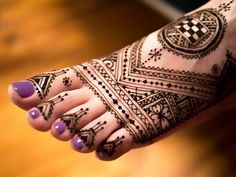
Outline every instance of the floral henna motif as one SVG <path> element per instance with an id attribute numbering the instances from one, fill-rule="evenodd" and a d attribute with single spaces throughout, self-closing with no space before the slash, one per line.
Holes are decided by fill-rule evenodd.
<path id="1" fill-rule="evenodd" d="M 72 83 L 72 79 L 71 81 L 69 77 L 65 77 L 64 76 L 63 81 L 64 86 L 69 87 L 70 87 Z"/>
<path id="2" fill-rule="evenodd" d="M 49 120 L 49 119 L 51 116 L 52 115 L 55 104 L 56 104 L 60 102 L 64 101 L 64 97 L 68 96 L 68 95 L 66 92 L 65 94 L 61 96 L 62 95 L 60 95 L 55 98 L 48 101 L 44 103 L 42 103 L 35 107 L 39 110 L 39 111 L 45 120 Z"/>
<path id="3" fill-rule="evenodd" d="M 173 118 L 169 108 L 165 100 L 161 100 L 159 104 L 153 105 L 155 106 L 150 107 L 150 111 L 151 111 L 149 115 L 151 119 L 152 119 L 156 126 L 156 127 L 160 127 L 162 129 L 166 129 L 170 127 L 174 124 L 174 118 Z"/>
<path id="4" fill-rule="evenodd" d="M 226 57 L 220 58 L 216 60 L 211 60 L 210 57 L 204 59 L 209 61 L 209 65 L 203 67 L 204 71 L 198 72 L 193 72 L 192 70 L 177 68 L 179 66 L 169 66 L 161 67 L 162 62 L 157 59 L 155 62 L 156 66 L 147 60 L 148 53 L 151 49 L 146 50 L 153 38 L 151 35 L 109 56 L 78 65 L 73 68 L 77 75 L 90 88 L 99 96 L 110 112 L 114 114 L 118 121 L 123 124 L 132 136 L 136 143 L 144 143 L 149 142 L 190 118 L 194 115 L 214 102 L 223 92 L 224 88 L 219 87 L 224 80 L 231 75 L 236 67 L 232 53 L 227 52 Z M 175 48 L 175 52 L 180 54 L 186 66 L 191 65 L 192 60 L 188 60 L 188 58 L 200 58 L 212 52 L 219 45 L 226 27 L 226 22 L 224 16 L 215 9 L 206 9 L 180 19 L 180 20 L 171 24 L 173 29 L 175 25 L 180 25 L 185 21 L 195 23 L 203 30 L 199 35 L 203 35 L 196 40 L 192 39 L 188 41 L 192 42 L 197 47 L 189 46 L 185 53 Z M 209 19 L 213 19 L 211 27 L 206 20 L 206 15 Z M 166 32 L 172 27 L 167 25 Z M 201 34 L 206 30 L 207 35 Z M 160 46 L 157 40 L 155 45 Z M 182 36 L 183 41 L 187 39 Z M 86 138 L 86 142 L 90 139 L 92 138 Z M 215 31 L 210 31 L 215 28 Z M 167 58 L 164 60 L 171 60 Z M 84 136 L 88 137 L 94 136 Z"/>
<path id="5" fill-rule="evenodd" d="M 28 80 L 32 82 L 34 85 L 36 89 L 40 99 L 44 99 L 47 95 L 51 86 L 52 82 L 54 81 L 57 76 L 62 75 L 67 73 L 67 70 L 57 70 L 50 72 L 41 74 L 33 77 L 29 79 Z"/>
<path id="6" fill-rule="evenodd" d="M 162 49 L 159 50 L 157 48 L 151 49 L 149 55 L 149 59 L 148 57 L 147 61 L 144 62 L 146 63 L 151 60 L 155 60 L 154 61 L 160 60 L 162 54 L 161 53 Z"/>
<path id="7" fill-rule="evenodd" d="M 70 114 L 66 114 L 62 116 L 61 117 L 61 121 L 64 122 L 68 129 L 71 133 L 76 133 L 76 128 L 80 119 L 85 115 L 87 115 L 87 114 L 89 110 L 88 108 L 85 109 L 81 108 L 80 110 L 74 113 Z"/>

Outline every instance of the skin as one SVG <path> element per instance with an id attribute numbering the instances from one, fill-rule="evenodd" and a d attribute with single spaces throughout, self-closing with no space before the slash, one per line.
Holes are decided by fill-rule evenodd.
<path id="1" fill-rule="evenodd" d="M 112 160 L 117 158 L 132 149 L 144 146 L 157 141 L 162 137 L 173 132 L 178 125 L 182 124 L 221 99 L 233 90 L 231 84 L 236 81 L 236 70 L 234 49 L 236 45 L 229 40 L 234 31 L 234 16 L 235 4 L 234 0 L 222 1 L 211 1 L 204 6 L 192 12 L 130 45 L 107 56 L 64 69 L 44 73 L 26 80 L 33 84 L 34 93 L 22 99 L 14 86 L 9 86 L 9 94 L 13 102 L 20 107 L 29 111 L 28 119 L 31 126 L 40 131 L 48 131 L 51 127 L 52 135 L 61 140 L 72 140 L 72 147 L 79 152 L 91 152 L 96 150 L 98 158 L 105 160 Z"/>

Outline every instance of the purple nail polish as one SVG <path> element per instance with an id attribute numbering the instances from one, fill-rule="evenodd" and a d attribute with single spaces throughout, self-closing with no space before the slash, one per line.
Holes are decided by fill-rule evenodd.
<path id="1" fill-rule="evenodd" d="M 40 115 L 39 111 L 36 109 L 34 109 L 28 112 L 28 114 L 29 114 L 31 118 L 35 119 L 39 117 Z"/>
<path id="2" fill-rule="evenodd" d="M 82 140 L 77 137 L 74 137 L 72 141 L 73 144 L 75 148 L 79 150 L 83 148 L 83 144 Z"/>
<path id="3" fill-rule="evenodd" d="M 12 84 L 12 85 L 14 89 L 18 94 L 21 98 L 25 98 L 31 96 L 34 92 L 35 91 L 34 87 L 32 83 L 28 81 L 24 81 L 20 82 L 16 82 Z"/>
<path id="4" fill-rule="evenodd" d="M 105 153 L 102 149 L 98 149 L 96 153 L 97 153 L 97 154 L 100 158 L 104 158 L 105 157 Z"/>
<path id="5" fill-rule="evenodd" d="M 57 122 L 54 124 L 54 128 L 58 134 L 62 134 L 65 130 L 65 124 L 62 122 Z"/>

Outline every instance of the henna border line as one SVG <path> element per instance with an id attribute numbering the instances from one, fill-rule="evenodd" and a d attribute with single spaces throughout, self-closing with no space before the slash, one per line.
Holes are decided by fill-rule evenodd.
<path id="1" fill-rule="evenodd" d="M 114 115 L 117 120 L 117 123 L 121 125 L 120 126 L 124 125 L 124 124 L 114 111 L 112 110 L 106 102 L 104 98 L 101 96 L 100 95 L 85 79 L 84 78 L 77 70 L 75 67 L 71 67 L 71 68 L 75 73 L 78 78 L 79 76 L 79 78 L 82 82 L 86 86 L 91 90 L 92 90 L 97 97 L 102 101 L 105 106 L 107 111 L 108 111 L 112 114 Z"/>
<path id="2" fill-rule="evenodd" d="M 132 137 L 133 140 L 137 143 L 142 143 L 142 138 L 135 138 L 135 134 L 129 129 L 133 129 L 130 127 L 126 125 L 128 124 L 124 124 L 116 113 L 113 109 L 111 109 L 102 96 L 100 96 L 98 92 L 89 84 L 77 70 L 75 67 L 71 67 L 71 68 L 75 73 L 78 78 L 79 76 L 79 78 L 83 83 L 88 88 L 94 92 L 94 93 L 97 97 L 98 98 L 102 101 L 106 108 L 108 112 L 109 112 L 113 115 L 114 115 L 117 121 L 117 123 L 121 126 L 119 127 L 124 127 L 129 133 Z M 141 139 L 141 141 L 139 140 L 137 139 Z"/>
<path id="3" fill-rule="evenodd" d="M 132 61 L 131 63 L 133 63 L 130 65 L 136 65 L 134 66 L 138 69 L 146 69 L 155 74 L 156 72 L 157 71 L 162 72 L 164 72 L 170 75 L 172 74 L 176 75 L 180 75 L 182 77 L 192 77 L 192 78 L 201 80 L 203 79 L 207 82 L 209 82 L 209 80 L 212 82 L 217 82 L 217 77 L 213 75 L 205 73 L 199 73 L 182 70 L 166 69 L 162 67 L 163 68 L 157 67 L 150 67 L 140 66 L 142 65 L 141 60 L 141 56 L 143 45 L 144 41 L 145 43 L 146 38 L 142 38 L 141 40 L 134 44 L 134 46 L 132 46 L 132 49 L 130 53 Z M 136 56 L 132 57 L 133 53 L 136 54 L 138 53 L 138 59 L 134 59 L 136 58 Z M 152 76 L 155 77 L 156 77 L 156 75 Z M 155 71 L 155 72 L 152 70 L 157 70 Z M 180 81 L 182 81 L 181 79 Z M 195 82 L 194 84 L 196 84 Z M 203 84 L 205 84 L 204 82 Z M 202 86 L 201 84 L 200 86 Z M 212 81 L 213 80 L 215 81 Z"/>
<path id="4" fill-rule="evenodd" d="M 194 77 L 186 75 L 185 71 L 185 76 L 181 76 L 181 73 L 169 73 L 164 70 L 165 74 L 163 71 L 158 71 L 148 70 L 153 75 L 148 75 L 142 70 L 146 68 L 137 68 L 137 64 L 141 59 L 136 57 L 136 55 L 139 55 L 142 49 L 142 45 L 145 39 L 144 40 L 139 41 L 129 48 L 130 50 L 129 55 L 132 60 L 128 62 L 128 58 L 125 56 L 124 60 L 127 60 L 126 67 L 126 72 L 121 70 L 121 77 L 117 79 L 119 83 L 124 83 L 130 86 L 134 83 L 127 80 L 133 80 L 139 77 L 141 81 L 140 83 L 136 83 L 141 87 L 144 87 L 141 83 L 145 81 L 147 82 L 145 87 L 150 87 L 150 89 L 156 90 L 160 90 L 169 92 L 170 90 L 175 93 L 184 95 L 188 96 L 192 96 L 194 93 L 194 97 L 208 100 L 213 98 L 215 93 L 211 90 L 215 90 L 219 80 L 209 78 L 205 79 L 203 76 L 207 74 L 199 74 L 191 72 L 197 76 Z M 183 77 L 191 78 L 191 84 L 187 83 Z M 120 60 L 116 61 L 121 63 L 118 65 L 123 65 L 122 59 L 118 59 Z M 147 75 L 152 78 L 141 78 Z M 158 76 L 161 74 L 165 75 L 166 77 L 162 76 L 162 77 Z M 210 77 L 217 77 L 212 75 L 209 74 Z M 124 51 L 124 55 L 129 52 Z M 174 76 L 175 79 L 169 79 Z M 159 84 L 156 84 L 157 78 Z M 167 86 L 171 83 L 172 86 Z M 155 84 L 149 84 L 153 82 Z M 163 84 L 161 85 L 161 81 Z M 203 95 L 201 94 L 206 93 Z M 131 72 L 130 70 L 131 67 Z"/>
<path id="5" fill-rule="evenodd" d="M 187 121 L 190 121 L 188 120 L 195 117 L 203 110 L 204 110 L 212 104 L 213 103 L 209 102 L 208 105 L 198 110 L 193 113 L 195 115 L 190 115 L 186 117 L 185 116 L 185 120 L 177 122 L 171 127 L 167 129 L 164 129 L 160 134 L 156 134 L 154 139 L 152 136 L 150 140 L 150 136 L 148 139 L 148 141 L 144 137 L 144 139 L 136 137 L 132 130 L 131 132 L 132 126 L 129 126 L 129 124 L 124 124 L 114 110 L 111 109 L 102 96 L 100 96 L 96 90 L 92 87 L 74 67 L 70 67 L 72 68 L 76 75 L 87 87 L 88 88 L 93 91 L 96 96 L 101 100 L 106 107 L 107 111 L 114 115 L 117 120 L 117 123 L 128 131 L 135 143 L 136 142 L 138 144 L 149 144 L 161 137 L 166 135 L 169 132 L 178 126 L 179 126 Z"/>
<path id="6" fill-rule="evenodd" d="M 93 70 L 95 73 L 97 72 L 104 78 L 106 82 L 109 82 L 109 79 L 106 79 L 106 78 L 103 72 L 102 73 L 100 68 L 102 68 L 106 67 L 101 61 L 97 60 L 94 65 L 93 63 L 87 65 L 91 68 L 89 69 Z M 144 121 L 143 121 L 140 116 L 139 118 L 141 118 L 135 121 L 138 122 L 138 126 L 139 124 L 142 128 L 143 127 L 143 131 L 145 131 L 146 135 L 146 136 L 150 136 L 151 135 L 150 131 L 147 130 L 146 126 L 143 126 L 143 125 Z M 148 123 L 152 126 L 154 131 L 156 131 L 155 127 L 153 123 L 153 122 L 148 121 L 150 122 Z M 127 92 L 121 87 L 123 86 L 119 86 L 120 91 L 125 92 Z M 131 122 L 129 121 L 133 119 L 128 119 L 128 121 L 126 119 L 122 121 L 124 121 L 124 123 Z M 129 104 L 124 100 L 122 98 L 122 102 L 124 102 L 124 106 L 125 105 Z M 142 110 L 141 112 L 138 108 L 134 110 L 141 113 L 143 114 Z M 112 89 L 114 89 L 114 88 L 116 84 L 111 84 Z M 134 112 L 135 111 L 133 110 L 129 110 L 129 111 L 132 115 Z M 114 83 L 117 83 L 115 82 L 117 81 L 113 80 L 117 78 L 111 77 Z M 142 136 L 142 134 L 138 134 L 136 133 L 137 136 Z M 126 113 L 122 112 L 124 115 L 125 117 L 126 115 Z M 117 112 L 115 108 L 113 109 L 116 113 Z M 135 130 L 133 130 L 133 132 L 138 132 Z M 118 115 L 120 114 L 118 113 L 117 113 Z M 121 118 L 119 119 L 123 120 Z M 120 116 L 122 117 L 124 116 Z M 135 125 L 134 123 L 133 125 Z M 133 126 L 129 126 L 131 127 Z M 129 128 L 131 129 L 133 128 Z"/>

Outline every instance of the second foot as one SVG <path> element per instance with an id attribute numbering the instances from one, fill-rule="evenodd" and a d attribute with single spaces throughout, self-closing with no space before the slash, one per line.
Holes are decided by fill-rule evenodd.
<path id="1" fill-rule="evenodd" d="M 105 160 L 113 160 L 134 148 L 140 147 L 158 141 L 160 137 L 173 130 L 178 125 L 193 117 L 199 112 L 213 104 L 227 92 L 232 90 L 232 85 L 236 80 L 236 66 L 234 56 L 235 47 L 232 41 L 235 24 L 232 11 L 235 7 L 234 0 L 228 1 L 214 0 L 195 11 L 138 41 L 106 57 L 97 59 L 69 68 L 43 73 L 26 80 L 14 83 L 9 88 L 9 95 L 13 102 L 21 108 L 27 110 L 29 125 L 40 131 L 46 131 L 51 130 L 52 135 L 57 139 L 65 141 L 70 140 L 74 150 L 84 153 L 95 151 L 98 158 Z"/>

